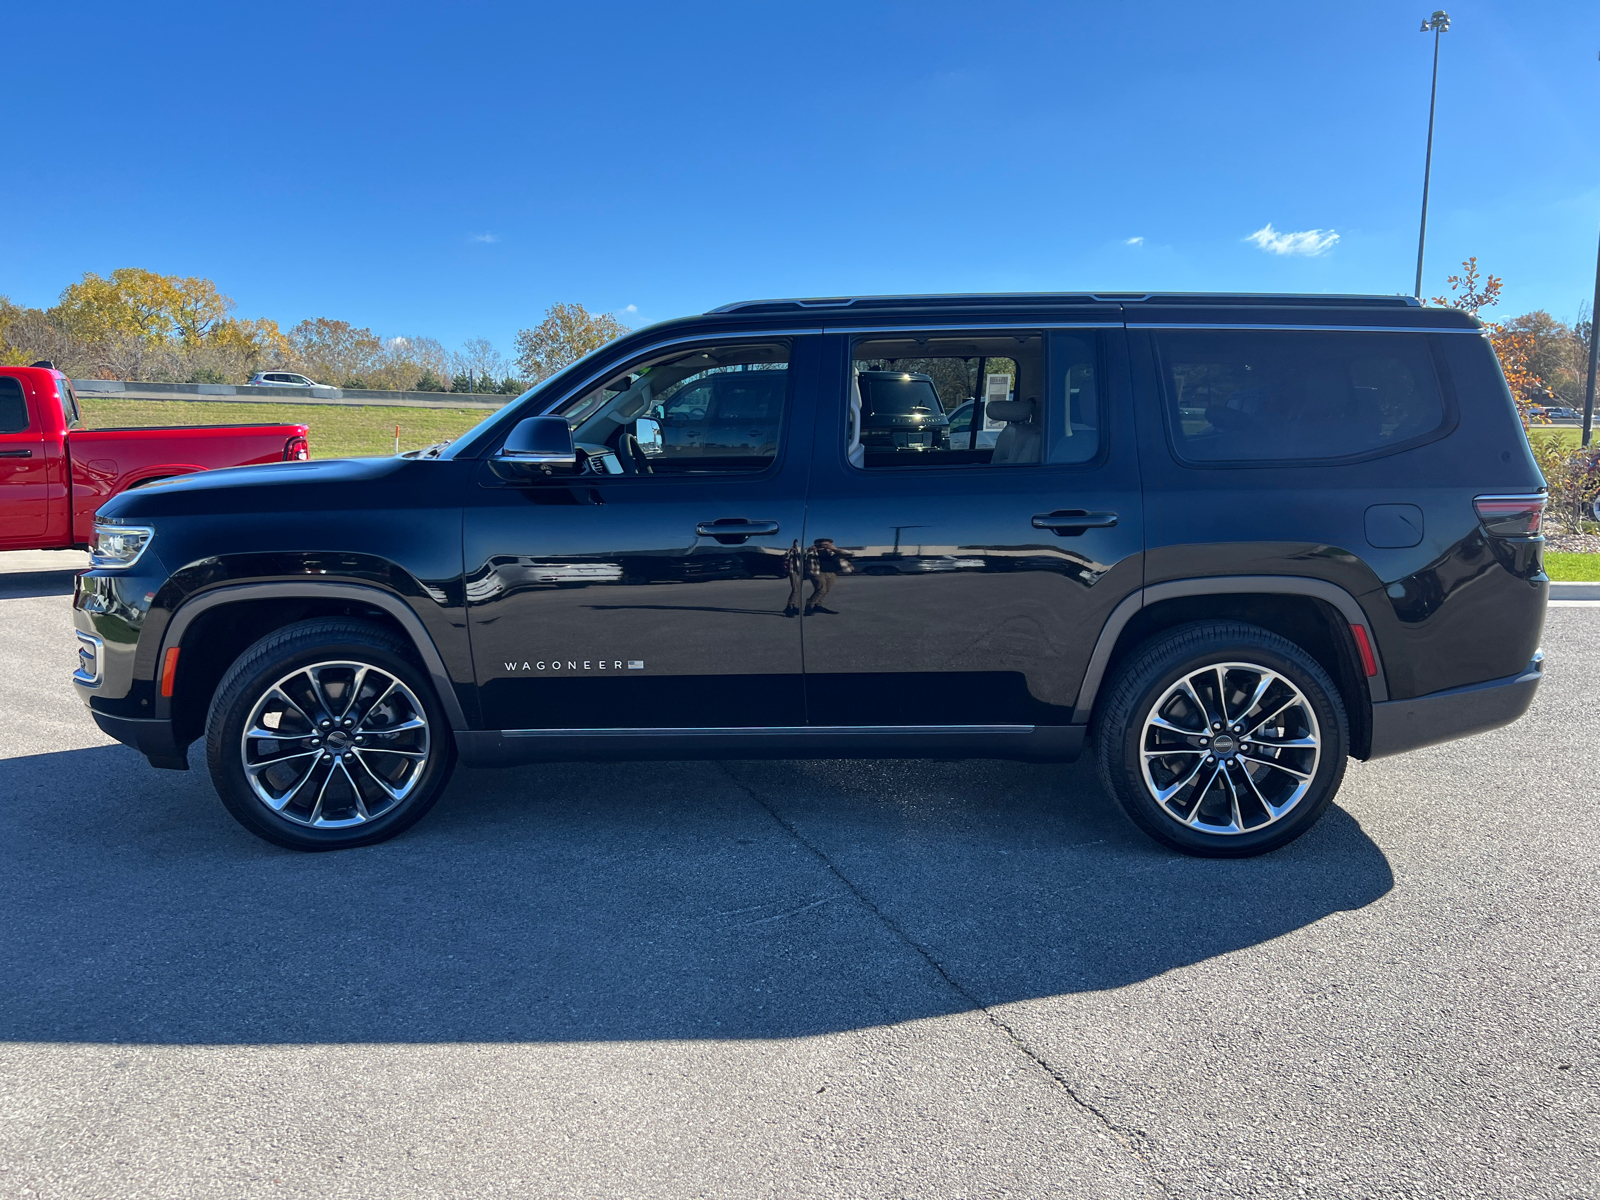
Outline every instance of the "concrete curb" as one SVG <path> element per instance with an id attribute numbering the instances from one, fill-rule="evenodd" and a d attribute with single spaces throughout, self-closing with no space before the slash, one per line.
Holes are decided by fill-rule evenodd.
<path id="1" fill-rule="evenodd" d="M 1549 600 L 1581 600 L 1600 601 L 1600 582 L 1552 582 L 1549 587 Z"/>

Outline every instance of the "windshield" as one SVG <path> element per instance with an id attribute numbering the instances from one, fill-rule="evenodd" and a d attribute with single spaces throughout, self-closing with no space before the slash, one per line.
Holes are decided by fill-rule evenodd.
<path id="1" fill-rule="evenodd" d="M 863 373 L 859 380 L 864 409 L 870 417 L 900 417 L 942 415 L 943 410 L 931 379 L 924 375 Z"/>

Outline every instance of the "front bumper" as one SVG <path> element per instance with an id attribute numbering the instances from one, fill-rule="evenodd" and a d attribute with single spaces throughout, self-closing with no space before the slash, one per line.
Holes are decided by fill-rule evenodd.
<path id="1" fill-rule="evenodd" d="M 153 766 L 165 769 L 188 770 L 186 747 L 179 747 L 175 742 L 171 720 L 164 719 L 123 717 L 109 714 L 91 708 L 91 715 L 99 728 L 106 734 L 144 754 Z"/>
<path id="2" fill-rule="evenodd" d="M 1542 677 L 1543 655 L 1539 652 L 1524 671 L 1516 675 L 1403 700 L 1376 703 L 1372 707 L 1372 733 L 1370 759 L 1384 757 L 1502 727 L 1519 719 L 1529 708 Z"/>

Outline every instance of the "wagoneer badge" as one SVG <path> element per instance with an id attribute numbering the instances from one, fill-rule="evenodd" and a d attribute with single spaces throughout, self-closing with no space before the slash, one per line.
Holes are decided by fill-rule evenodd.
<path id="1" fill-rule="evenodd" d="M 508 672 L 529 671 L 570 671 L 643 670 L 645 666 L 644 660 L 547 660 L 515 662 L 505 662 L 504 666 Z"/>

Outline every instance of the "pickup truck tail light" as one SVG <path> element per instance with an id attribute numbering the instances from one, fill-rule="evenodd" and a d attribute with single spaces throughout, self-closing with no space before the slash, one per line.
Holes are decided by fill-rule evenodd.
<path id="1" fill-rule="evenodd" d="M 308 439 L 302 436 L 296 436 L 288 439 L 285 445 L 283 457 L 284 461 L 307 461 L 309 457 Z"/>
<path id="2" fill-rule="evenodd" d="M 1474 501 L 1474 508 L 1484 530 L 1491 535 L 1499 537 L 1534 537 L 1540 534 L 1543 513 L 1548 497 L 1542 494 L 1478 496 Z"/>

